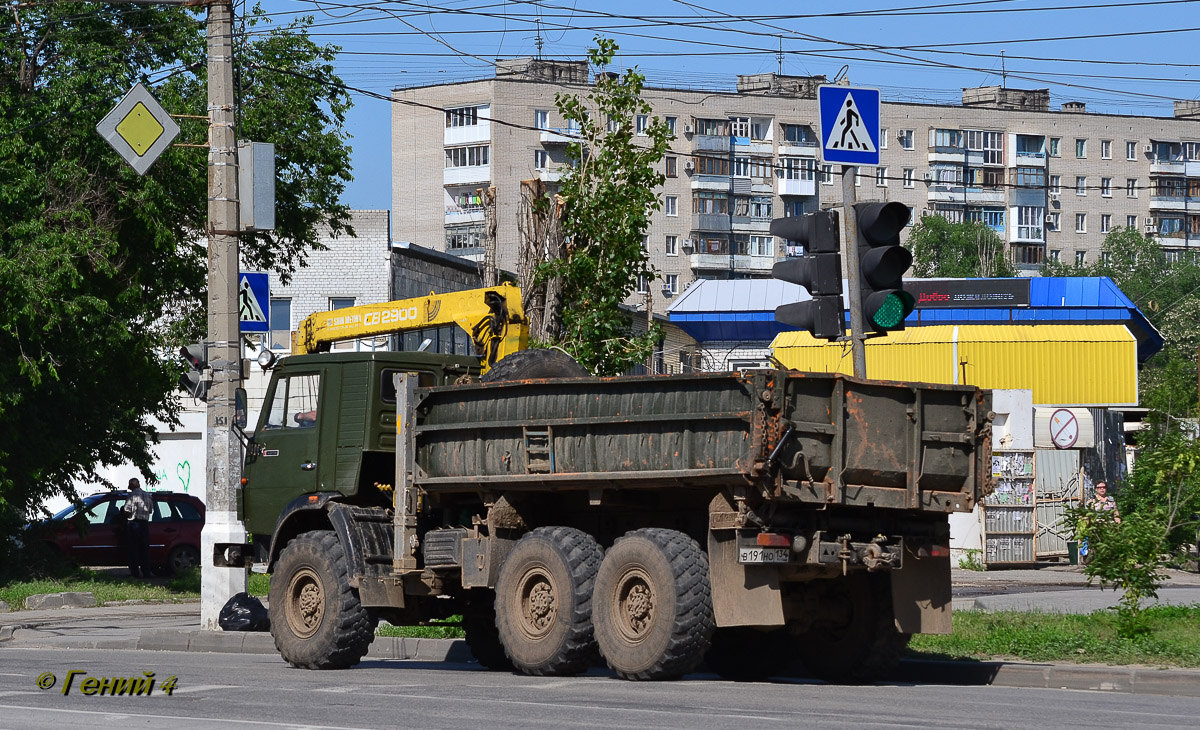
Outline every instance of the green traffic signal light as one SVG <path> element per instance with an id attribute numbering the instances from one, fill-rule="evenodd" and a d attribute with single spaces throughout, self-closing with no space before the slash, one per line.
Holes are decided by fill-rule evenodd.
<path id="1" fill-rule="evenodd" d="M 889 330 L 901 327 L 908 314 L 912 312 L 915 305 L 915 300 L 910 293 L 901 290 L 880 292 L 867 298 L 866 308 L 871 324 L 878 329 Z"/>

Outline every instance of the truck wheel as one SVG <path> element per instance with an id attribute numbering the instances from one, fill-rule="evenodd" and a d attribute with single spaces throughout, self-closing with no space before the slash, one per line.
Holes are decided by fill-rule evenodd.
<path id="1" fill-rule="evenodd" d="M 598 542 L 584 532 L 570 527 L 541 527 L 528 533 L 518 541 L 503 563 L 497 581 L 495 607 L 499 637 L 508 657 L 517 669 L 530 675 L 568 675 L 586 671 L 595 656 L 596 649 L 592 626 L 592 597 L 594 580 L 603 554 Z"/>
<path id="2" fill-rule="evenodd" d="M 861 573 L 834 580 L 826 605 L 834 609 L 830 619 L 817 621 L 808 631 L 793 638 L 793 646 L 811 675 L 834 683 L 857 684 L 878 680 L 894 669 L 902 657 L 911 635 L 902 633 L 895 628 L 888 576 Z"/>
<path id="3" fill-rule="evenodd" d="M 712 645 L 704 661 L 709 669 L 724 679 L 735 681 L 760 681 L 786 671 L 789 658 L 789 638 L 782 629 L 761 630 L 750 627 L 725 627 L 716 629 L 712 639 Z"/>
<path id="4" fill-rule="evenodd" d="M 560 350 L 548 349 L 531 349 L 514 352 L 503 358 L 479 378 L 481 382 L 494 382 L 514 380 L 589 376 L 588 371 L 570 356 Z"/>
<path id="5" fill-rule="evenodd" d="M 302 534 L 288 544 L 280 556 L 270 583 L 269 612 L 275 644 L 283 658 L 295 666 L 310 669 L 336 669 L 347 668 L 359 662 L 373 641 L 376 618 L 362 606 L 358 594 L 349 584 L 348 568 L 342 546 L 333 531 L 311 531 Z"/>
<path id="6" fill-rule="evenodd" d="M 651 528 L 631 532 L 618 540 L 605 556 L 596 579 L 594 620 L 597 643 L 610 668 L 623 678 L 635 680 L 655 680 L 676 678 L 693 670 L 709 650 L 714 623 L 707 557 L 695 541 L 678 531 Z"/>
<path id="7" fill-rule="evenodd" d="M 472 654 L 481 666 L 492 671 L 511 671 L 515 668 L 506 655 L 500 639 L 496 623 L 495 592 L 476 588 L 469 593 L 463 609 L 463 627 L 466 643 Z"/>

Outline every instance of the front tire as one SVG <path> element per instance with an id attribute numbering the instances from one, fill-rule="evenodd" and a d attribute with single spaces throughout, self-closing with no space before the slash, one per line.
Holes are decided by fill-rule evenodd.
<path id="1" fill-rule="evenodd" d="M 193 568 L 199 567 L 200 563 L 199 549 L 191 545 L 179 545 L 172 549 L 166 558 L 165 569 L 166 575 L 175 575 Z"/>
<path id="2" fill-rule="evenodd" d="M 623 678 L 634 680 L 656 680 L 677 678 L 695 669 L 709 650 L 715 624 L 713 614 L 707 557 L 694 540 L 678 531 L 653 528 L 634 531 L 619 539 L 606 555 L 596 579 L 594 618 L 597 643 L 610 668 Z"/>
<path id="3" fill-rule="evenodd" d="M 602 550 L 593 538 L 579 530 L 567 527 L 542 527 L 529 532 L 518 541 L 503 563 L 497 580 L 495 609 L 499 636 L 508 658 L 517 669 L 527 674 L 557 676 L 576 674 L 587 670 L 595 656 L 596 647 L 592 626 L 592 593 L 597 570 L 601 562 Z"/>
<path id="4" fill-rule="evenodd" d="M 269 611 L 275 644 L 283 658 L 294 666 L 311 669 L 343 669 L 358 663 L 365 654 L 374 638 L 376 620 L 362 605 L 356 590 L 349 585 L 348 569 L 343 548 L 333 531 L 311 531 L 300 535 L 287 545 L 280 556 L 270 583 Z"/>

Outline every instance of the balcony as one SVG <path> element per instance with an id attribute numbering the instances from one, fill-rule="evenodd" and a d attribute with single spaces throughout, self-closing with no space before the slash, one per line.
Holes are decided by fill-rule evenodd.
<path id="1" fill-rule="evenodd" d="M 733 255 L 717 253 L 697 253 L 690 256 L 690 265 L 693 271 L 731 271 L 743 273 L 769 275 L 775 262 L 774 256 Z"/>
<path id="2" fill-rule="evenodd" d="M 568 128 L 547 128 L 540 131 L 540 143 L 547 145 L 564 145 L 573 142 L 582 141 L 579 137 L 579 130 Z"/>
<path id="3" fill-rule="evenodd" d="M 702 135 L 698 134 L 693 136 L 693 151 L 698 151 L 719 152 L 728 153 L 731 148 L 729 136 Z"/>
<path id="4" fill-rule="evenodd" d="M 729 176 L 717 175 L 701 175 L 697 174 L 692 176 L 690 186 L 692 190 L 730 191 L 731 186 L 731 179 Z"/>
<path id="5" fill-rule="evenodd" d="M 1013 263 L 1019 268 L 1031 268 L 1041 266 L 1045 260 L 1045 245 L 1026 245 L 1016 244 L 1010 246 L 1010 251 Z"/>
<path id="6" fill-rule="evenodd" d="M 1018 150 L 1015 153 L 1015 166 L 1045 167 L 1046 163 L 1046 154 L 1043 152 L 1038 152 Z"/>
<path id="7" fill-rule="evenodd" d="M 733 230 L 741 232 L 760 233 L 769 233 L 769 230 L 772 218 L 760 217 L 734 216 L 732 219 L 732 226 Z"/>
<path id="8" fill-rule="evenodd" d="M 481 118 L 478 124 L 445 128 L 443 145 L 452 146 L 476 143 L 485 143 L 490 141 L 490 124 L 489 120 Z"/>
<path id="9" fill-rule="evenodd" d="M 1013 244 L 1026 243 L 1031 243 L 1044 244 L 1045 240 L 1045 229 L 1041 226 L 1019 225 L 1013 228 L 1014 235 Z M 1019 247 L 1016 245 L 1012 245 L 1013 250 Z"/>
<path id="10" fill-rule="evenodd" d="M 816 194 L 816 185 L 815 180 L 789 179 L 780 178 L 777 182 L 777 193 L 782 196 L 811 196 Z"/>
<path id="11" fill-rule="evenodd" d="M 1151 195 L 1149 207 L 1154 210 L 1187 211 L 1193 211 L 1200 212 L 1200 197 L 1179 195 Z"/>
<path id="12" fill-rule="evenodd" d="M 555 183 L 560 182 L 563 174 L 560 169 L 551 170 L 545 169 L 541 169 L 537 171 L 537 173 L 540 180 L 546 183 Z"/>
<path id="13" fill-rule="evenodd" d="M 484 219 L 484 211 L 483 206 L 470 205 L 468 206 L 447 206 L 445 212 L 445 226 L 452 226 L 465 225 L 475 223 L 482 223 Z"/>
<path id="14" fill-rule="evenodd" d="M 819 145 L 815 138 L 810 141 L 786 141 L 780 143 L 778 151 L 779 155 L 786 156 L 816 157 L 819 150 Z"/>
<path id="15" fill-rule="evenodd" d="M 754 153 L 766 155 L 771 155 L 774 151 L 771 141 L 758 140 L 750 138 L 738 137 L 732 138 L 734 152 Z"/>
<path id="16" fill-rule="evenodd" d="M 959 184 L 941 183 L 931 183 L 928 190 L 928 198 L 929 202 L 950 203 L 963 203 L 981 205 L 1003 205 L 1007 203 L 1007 194 L 1004 189 L 986 188 L 974 186 L 965 187 Z"/>
<path id="17" fill-rule="evenodd" d="M 490 165 L 482 165 L 480 166 L 470 166 L 445 168 L 443 182 L 444 186 L 472 184 L 488 182 L 491 180 Z"/>
<path id="18" fill-rule="evenodd" d="M 724 213 L 702 213 L 698 214 L 693 214 L 693 228 L 699 231 L 722 232 L 728 232 L 731 228 L 731 224 L 729 215 Z"/>
<path id="19" fill-rule="evenodd" d="M 1150 162 L 1150 174 L 1173 174 L 1182 175 L 1186 173 L 1186 163 L 1181 157 L 1172 159 L 1162 158 L 1153 158 Z"/>

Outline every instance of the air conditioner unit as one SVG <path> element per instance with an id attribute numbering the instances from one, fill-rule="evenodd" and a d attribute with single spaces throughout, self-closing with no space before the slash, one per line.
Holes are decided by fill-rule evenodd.
<path id="1" fill-rule="evenodd" d="M 687 123 L 683 125 L 683 133 L 689 135 L 694 133 L 694 127 L 692 123 Z"/>
<path id="2" fill-rule="evenodd" d="M 669 285 L 663 285 L 661 289 L 664 296 L 673 296 L 674 292 Z"/>
<path id="3" fill-rule="evenodd" d="M 1145 217 L 1142 224 L 1146 227 L 1154 227 L 1154 219 L 1151 217 Z"/>
<path id="4" fill-rule="evenodd" d="M 928 182 L 932 181 L 933 177 L 931 172 L 924 172 L 922 177 L 924 181 Z"/>
<path id="5" fill-rule="evenodd" d="M 1157 232 L 1156 228 L 1151 224 L 1144 226 L 1144 234 L 1156 234 Z"/>
<path id="6" fill-rule="evenodd" d="M 1153 145 L 1148 143 L 1144 146 L 1143 151 L 1148 154 L 1152 152 L 1153 150 Z"/>
<path id="7" fill-rule="evenodd" d="M 683 240 L 682 245 L 683 249 L 693 249 L 695 245 L 695 240 L 690 238 Z"/>
<path id="8" fill-rule="evenodd" d="M 1049 192 L 1048 196 L 1050 200 L 1055 201 L 1059 200 L 1060 194 L 1061 193 L 1055 192 Z"/>
<path id="9" fill-rule="evenodd" d="M 1044 219 L 1044 223 L 1047 225 L 1052 225 L 1054 221 L 1054 217 L 1051 215 L 1046 215 Z"/>
<path id="10" fill-rule="evenodd" d="M 695 165 L 693 161 L 689 159 L 689 160 L 685 161 L 684 166 L 685 171 L 690 173 L 694 171 Z"/>

